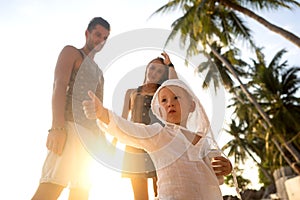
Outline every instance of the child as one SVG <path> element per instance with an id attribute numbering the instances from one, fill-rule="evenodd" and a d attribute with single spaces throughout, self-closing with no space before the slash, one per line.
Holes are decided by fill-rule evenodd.
<path id="1" fill-rule="evenodd" d="M 158 199 L 163 200 L 167 199 L 178 200 L 186 199 L 193 200 L 223 200 L 218 180 L 211 165 L 211 162 L 208 156 L 211 149 L 219 149 L 213 137 L 208 119 L 204 110 L 199 100 L 184 82 L 178 79 L 172 79 L 166 81 L 158 88 L 153 97 L 151 104 L 151 109 L 158 119 L 166 125 L 164 126 L 158 123 L 147 125 L 135 123 L 129 121 L 118 116 L 111 111 L 107 110 L 93 93 L 89 91 L 90 100 L 83 102 L 83 108 L 86 115 L 89 119 L 99 119 L 99 126 L 110 134 L 116 137 L 123 143 L 140 148 L 145 149 L 150 155 L 154 163 L 157 172 L 158 180 Z M 227 170 L 221 169 L 223 172 Z"/>

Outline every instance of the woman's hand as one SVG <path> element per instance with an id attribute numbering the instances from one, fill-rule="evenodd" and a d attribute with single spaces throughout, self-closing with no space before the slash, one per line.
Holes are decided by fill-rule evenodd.
<path id="1" fill-rule="evenodd" d="M 169 70 L 169 74 L 168 78 L 171 79 L 178 79 L 178 76 L 173 64 L 170 59 L 169 55 L 164 51 L 160 54 L 164 57 L 163 61 L 164 65 L 168 66 Z"/>
<path id="2" fill-rule="evenodd" d="M 160 54 L 164 57 L 164 64 L 166 65 L 170 65 L 171 63 L 171 61 L 168 54 L 164 51 Z"/>

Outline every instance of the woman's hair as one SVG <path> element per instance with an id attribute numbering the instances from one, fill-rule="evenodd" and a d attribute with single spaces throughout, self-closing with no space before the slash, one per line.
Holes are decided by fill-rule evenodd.
<path id="1" fill-rule="evenodd" d="M 158 57 L 154 59 L 149 62 L 146 68 L 145 73 L 144 79 L 143 83 L 145 83 L 147 78 L 147 71 L 150 66 L 150 64 L 156 61 L 158 61 L 165 66 L 165 70 L 163 75 L 160 80 L 159 80 L 157 84 L 161 85 L 164 81 L 168 80 L 169 75 L 169 71 L 167 66 L 165 65 L 164 64 L 164 59 L 160 57 Z"/>

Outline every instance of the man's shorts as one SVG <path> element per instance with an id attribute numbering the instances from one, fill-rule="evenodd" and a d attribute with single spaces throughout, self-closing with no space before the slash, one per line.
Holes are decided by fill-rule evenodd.
<path id="1" fill-rule="evenodd" d="M 90 132 L 89 130 L 77 124 L 76 125 L 72 122 L 66 122 L 67 138 L 62 155 L 59 156 L 51 151 L 49 151 L 43 166 L 41 180 L 40 178 L 40 183 L 51 183 L 60 185 L 64 187 L 75 188 L 84 188 L 88 189 L 91 185 L 90 177 L 90 170 L 93 158 L 91 156 L 82 144 L 78 134 L 78 130 L 83 135 L 85 131 Z"/>

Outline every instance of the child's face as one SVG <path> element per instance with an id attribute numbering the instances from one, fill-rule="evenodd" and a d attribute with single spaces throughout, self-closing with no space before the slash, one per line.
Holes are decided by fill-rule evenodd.
<path id="1" fill-rule="evenodd" d="M 166 70 L 166 68 L 161 62 L 157 61 L 152 61 L 154 62 L 150 63 L 147 69 L 146 78 L 146 82 L 149 83 L 158 83 L 160 81 L 164 74 Z"/>
<path id="2" fill-rule="evenodd" d="M 186 121 L 188 117 L 188 114 L 192 111 L 194 104 L 189 94 L 183 89 L 179 87 L 175 86 L 168 86 L 161 89 L 158 94 L 158 98 L 160 106 L 164 109 L 161 110 L 162 118 L 164 119 L 168 122 L 183 126 L 186 126 Z"/>

